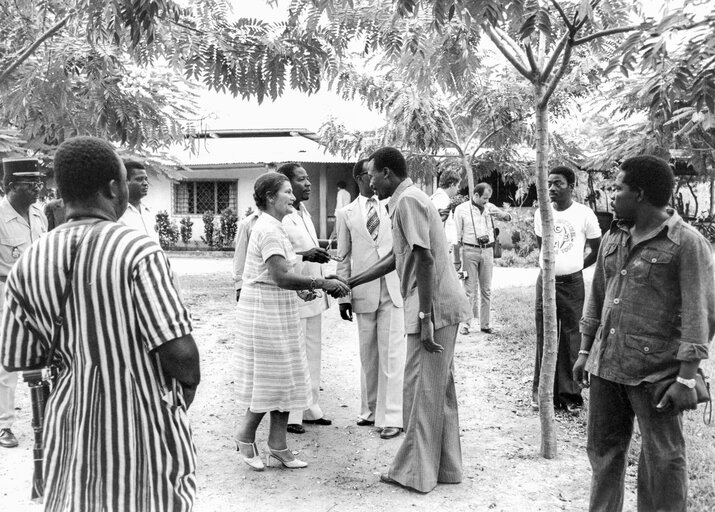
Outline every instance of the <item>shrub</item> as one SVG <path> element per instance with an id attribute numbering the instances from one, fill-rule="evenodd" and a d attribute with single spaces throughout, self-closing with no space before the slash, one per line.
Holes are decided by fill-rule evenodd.
<path id="1" fill-rule="evenodd" d="M 510 224 L 512 229 L 511 238 L 512 244 L 517 255 L 523 258 L 529 256 L 533 251 L 537 249 L 537 242 L 534 230 L 534 216 L 527 213 L 523 213 L 516 209 L 505 207 L 505 209 L 512 217 Z"/>
<path id="2" fill-rule="evenodd" d="M 238 217 L 231 208 L 227 208 L 221 212 L 220 221 L 220 228 L 218 236 L 218 246 L 220 247 L 233 246 L 237 230 Z"/>
<path id="3" fill-rule="evenodd" d="M 189 216 L 185 216 L 187 217 L 182 218 L 180 222 L 180 234 L 182 242 L 186 245 L 188 244 L 192 237 L 192 231 L 193 223 Z"/>
<path id="4" fill-rule="evenodd" d="M 216 242 L 215 237 L 214 216 L 213 212 L 209 211 L 205 211 L 202 217 L 203 222 L 204 226 L 204 236 L 200 239 L 211 248 L 213 248 Z"/>
<path id="5" fill-rule="evenodd" d="M 155 218 L 156 218 L 157 229 L 159 236 L 159 240 L 160 246 L 164 249 L 169 249 L 175 247 L 179 239 L 179 229 L 176 223 L 171 221 L 167 211 L 164 210 L 157 213 Z"/>

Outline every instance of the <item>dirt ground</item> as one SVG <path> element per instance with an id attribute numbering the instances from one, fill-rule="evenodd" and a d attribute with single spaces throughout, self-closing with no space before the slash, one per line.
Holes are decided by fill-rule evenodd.
<path id="1" fill-rule="evenodd" d="M 585 420 L 558 416 L 559 457 L 551 461 L 539 457 L 539 416 L 529 408 L 532 352 L 525 356 L 514 343 L 497 335 L 472 334 L 458 337 L 455 361 L 457 392 L 459 399 L 464 478 L 460 485 L 440 485 L 427 496 L 378 482 L 378 474 L 386 470 L 403 437 L 382 441 L 375 429 L 355 426 L 359 403 L 359 367 L 356 325 L 340 320 L 336 304 L 324 316 L 323 368 L 321 404 L 333 426 L 306 426 L 306 435 L 289 435 L 289 444 L 310 467 L 303 470 L 269 468 L 263 473 L 251 472 L 240 460 L 232 441 L 239 416 L 232 398 L 234 371 L 232 346 L 235 307 L 228 259 L 176 258 L 172 263 L 181 281 L 182 292 L 196 322 L 194 335 L 200 347 L 203 378 L 190 414 L 199 457 L 197 511 L 249 510 L 334 511 L 368 510 L 383 511 L 531 511 L 586 510 L 590 472 L 585 452 Z M 17 449 L 0 449 L 0 510 L 38 512 L 42 507 L 29 501 L 32 449 L 29 397 L 22 383 L 18 393 L 18 418 L 14 430 L 21 443 Z M 533 269 L 498 269 L 494 281 L 497 288 L 532 285 L 536 277 Z M 508 322 L 508 305 L 498 301 L 499 291 L 495 292 L 495 328 Z M 257 438 L 259 446 L 267 437 L 266 425 L 260 427 Z M 627 510 L 635 507 L 632 489 L 627 494 Z"/>

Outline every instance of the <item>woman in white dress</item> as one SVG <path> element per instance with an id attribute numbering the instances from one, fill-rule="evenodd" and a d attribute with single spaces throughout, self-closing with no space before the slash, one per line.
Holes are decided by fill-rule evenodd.
<path id="1" fill-rule="evenodd" d="M 289 410 L 303 410 L 311 405 L 311 386 L 305 350 L 301 343 L 296 290 L 306 290 L 315 293 L 319 288 L 337 298 L 350 292 L 348 286 L 336 278 L 307 277 L 293 273 L 292 269 L 297 257 L 282 225 L 282 218 L 293 211 L 294 198 L 288 179 L 282 174 L 271 172 L 259 176 L 254 187 L 254 198 L 257 206 L 262 212 L 251 231 L 243 277 L 244 282 L 238 305 L 237 348 L 239 373 L 237 385 L 239 407 L 247 409 L 237 433 L 237 445 L 245 463 L 255 470 L 263 470 L 264 466 L 255 443 L 255 433 L 264 415 L 270 413 L 269 436 L 265 452 L 268 466 L 274 460 L 289 468 L 307 467 L 306 463 L 295 458 L 286 443 L 286 428 Z"/>

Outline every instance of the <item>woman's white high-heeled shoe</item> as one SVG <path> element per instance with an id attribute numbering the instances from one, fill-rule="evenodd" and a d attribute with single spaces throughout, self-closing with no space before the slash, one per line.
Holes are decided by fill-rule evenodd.
<path id="1" fill-rule="evenodd" d="M 265 466 L 260 456 L 255 443 L 244 443 L 236 440 L 237 448 L 242 457 L 242 460 L 252 469 L 256 471 L 264 471 Z M 251 458 L 245 455 L 249 452 L 249 448 L 252 454 Z"/>
<path id="2" fill-rule="evenodd" d="M 266 464 L 269 468 L 273 466 L 273 459 L 281 464 L 286 468 L 293 469 L 305 468 L 309 464 L 294 457 L 293 453 L 289 449 L 279 450 L 275 450 L 266 444 Z"/>

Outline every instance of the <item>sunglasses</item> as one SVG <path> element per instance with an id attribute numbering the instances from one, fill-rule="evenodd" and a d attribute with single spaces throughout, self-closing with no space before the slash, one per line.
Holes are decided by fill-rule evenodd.
<path id="1" fill-rule="evenodd" d="M 18 182 L 14 182 L 14 184 L 19 185 L 26 185 L 30 188 L 32 188 L 39 191 L 40 190 L 44 187 L 44 183 L 43 182 L 33 181 L 16 181 Z"/>

